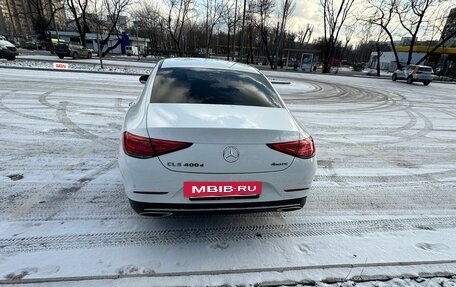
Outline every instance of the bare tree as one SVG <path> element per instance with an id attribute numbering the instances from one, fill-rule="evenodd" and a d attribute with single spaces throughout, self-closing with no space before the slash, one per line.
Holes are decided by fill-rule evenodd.
<path id="1" fill-rule="evenodd" d="M 231 52 L 231 31 L 234 30 L 237 22 L 236 16 L 237 16 L 236 6 L 236 2 L 235 2 L 231 0 L 227 2 L 227 8 L 223 21 L 226 23 L 227 27 L 227 60 L 230 60 Z M 235 38 L 235 34 L 234 32 L 234 36 Z"/>
<path id="2" fill-rule="evenodd" d="M 168 16 L 166 23 L 166 27 L 171 38 L 175 46 L 177 52 L 179 56 L 183 55 L 182 47 L 181 47 L 184 28 L 185 23 L 188 19 L 189 14 L 192 3 L 193 4 L 192 0 L 168 0 L 169 11 Z"/>
<path id="3" fill-rule="evenodd" d="M 273 32 L 271 28 L 270 17 L 275 7 L 275 2 L 272 0 L 258 0 L 257 5 L 257 12 L 259 16 L 257 23 L 258 28 L 266 55 L 266 58 L 272 69 L 273 67 L 273 61 L 271 53 L 271 45 L 273 34 Z"/>
<path id="4" fill-rule="evenodd" d="M 100 49 L 100 36 L 102 28 L 101 29 L 102 23 L 102 22 L 98 17 L 95 21 L 96 29 L 96 37 L 98 49 L 98 55 L 101 69 L 104 69 L 102 53 L 102 49 Z M 104 11 L 102 4 L 99 8 L 97 2 L 95 2 L 93 7 L 95 15 L 99 15 L 99 13 L 103 13 L 103 9 Z"/>
<path id="5" fill-rule="evenodd" d="M 256 28 L 255 21 L 256 23 L 256 13 L 255 15 L 256 7 L 255 2 L 252 0 L 248 2 L 248 13 L 246 17 L 246 19 L 248 22 L 248 36 L 249 52 L 247 58 L 247 63 L 254 63 L 254 48 L 253 50 L 254 43 L 257 39 L 256 34 L 258 34 L 253 32 Z"/>
<path id="6" fill-rule="evenodd" d="M 439 0 L 410 0 L 399 2 L 396 6 L 396 12 L 399 18 L 400 23 L 405 30 L 411 35 L 411 39 L 408 54 L 407 60 L 407 64 L 410 64 L 412 59 L 413 49 L 415 45 L 417 40 L 417 36 L 424 21 L 426 12 Z"/>
<path id="7" fill-rule="evenodd" d="M 397 5 L 397 0 L 368 0 L 368 6 L 364 13 L 368 15 L 367 18 L 363 17 L 359 18 L 373 25 L 379 26 L 387 35 L 389 39 L 391 47 L 393 51 L 395 58 L 397 67 L 401 68 L 401 66 L 393 37 L 393 31 L 396 29 L 390 27 L 394 17 Z"/>
<path id="8" fill-rule="evenodd" d="M 89 12 L 89 0 L 66 0 L 66 6 L 69 10 L 74 19 L 76 27 L 78 31 L 80 38 L 81 44 L 86 48 L 86 33 L 89 32 L 88 21 L 87 17 Z"/>
<path id="9" fill-rule="evenodd" d="M 341 57 L 344 58 L 347 48 L 348 45 L 355 31 L 356 24 L 356 20 L 353 24 L 349 25 L 346 26 L 344 30 L 345 37 L 345 41 L 344 46 L 341 53 Z"/>
<path id="10" fill-rule="evenodd" d="M 140 23 L 140 25 L 135 25 L 138 35 L 149 39 L 149 45 L 153 50 L 157 50 L 165 38 L 163 26 L 164 26 L 163 18 L 158 3 L 153 4 L 149 2 L 143 2 L 135 8 L 132 12 L 132 16 L 135 20 L 135 24 Z"/>
<path id="11" fill-rule="evenodd" d="M 99 51 L 101 51 L 101 57 L 105 57 L 108 53 L 115 49 L 120 45 L 121 41 L 119 26 L 119 20 L 122 14 L 125 13 L 126 8 L 131 4 L 133 0 L 102 0 L 102 9 L 97 18 L 98 22 L 102 26 L 103 30 L 103 38 L 99 42 Z M 108 44 L 112 35 L 116 35 L 117 39 L 115 44 L 109 47 Z M 107 17 L 107 21 L 101 21 L 101 20 L 105 14 Z"/>
<path id="12" fill-rule="evenodd" d="M 372 35 L 372 28 L 373 24 L 367 22 L 365 26 L 364 24 L 360 29 L 359 33 L 357 34 L 361 37 L 361 42 L 360 42 L 355 50 L 355 54 L 353 56 L 354 61 L 358 64 L 361 62 L 367 62 L 370 58 L 371 51 L 372 51 L 370 42 Z"/>
<path id="13" fill-rule="evenodd" d="M 320 0 L 320 3 L 323 9 L 324 29 L 324 39 L 325 45 L 323 53 L 323 73 L 327 73 L 330 71 L 331 61 L 334 55 L 335 47 L 338 41 L 339 33 L 347 18 L 353 5 L 354 0 L 344 0 L 338 1 L 338 8 L 334 0 Z"/>
<path id="14" fill-rule="evenodd" d="M 280 29 L 278 32 L 278 39 L 277 44 L 275 48 L 275 52 L 274 69 L 277 69 L 278 59 L 282 52 L 284 34 L 289 16 L 293 13 L 296 6 L 296 4 L 294 0 L 282 0 L 281 18 L 280 25 Z"/>
<path id="15" fill-rule="evenodd" d="M 243 60 L 243 56 L 244 38 L 245 21 L 246 17 L 246 10 L 247 0 L 243 0 L 243 5 L 242 22 L 241 31 L 239 49 L 239 61 L 242 62 Z"/>
<path id="16" fill-rule="evenodd" d="M 379 78 L 380 77 L 381 67 L 381 62 L 380 60 L 383 53 L 380 45 L 380 41 L 383 35 L 384 30 L 382 29 L 379 30 L 378 35 L 375 44 L 376 52 L 377 56 L 376 63 L 376 74 Z"/>
<path id="17" fill-rule="evenodd" d="M 57 24 L 55 20 L 57 13 L 63 12 L 63 6 L 61 3 L 57 3 L 53 1 L 29 0 L 26 2 L 26 7 L 19 13 L 15 8 L 14 10 L 8 9 L 10 13 L 13 12 L 15 17 L 22 15 L 27 18 L 31 19 L 32 27 L 31 27 L 38 36 L 39 40 L 43 40 L 47 39 L 47 32 L 51 27 L 58 31 Z M 47 48 L 53 50 L 50 39 L 47 43 Z M 11 23 L 9 23 L 15 31 L 14 22 L 11 18 Z M 8 0 L 6 1 L 7 8 L 9 6 Z"/>
<path id="18" fill-rule="evenodd" d="M 32 21 L 34 26 L 35 32 L 37 32 L 41 37 L 45 37 L 45 33 L 52 25 L 54 29 L 57 29 L 57 25 L 55 19 L 58 12 L 63 11 L 63 6 L 59 5 L 52 1 L 29 0 L 28 4 L 34 8 L 33 10 L 37 12 L 32 14 Z"/>
<path id="19" fill-rule="evenodd" d="M 301 47 L 303 47 L 307 44 L 308 44 L 310 40 L 313 33 L 314 27 L 312 24 L 306 24 L 306 27 L 304 28 L 299 29 L 297 37 L 298 37 L 298 42 Z"/>
<path id="20" fill-rule="evenodd" d="M 223 19 L 223 16 L 227 13 L 228 9 L 228 4 L 226 0 L 206 0 L 206 6 L 205 4 L 206 14 L 205 20 L 206 42 L 206 57 L 209 57 L 209 52 L 214 28 L 220 24 Z"/>
<path id="21" fill-rule="evenodd" d="M 432 9 L 436 4 L 440 4 L 447 1 L 445 0 L 409 0 L 405 1 L 397 0 L 368 0 L 369 6 L 366 10 L 369 17 L 363 19 L 382 28 L 390 40 L 390 44 L 398 67 L 401 67 L 395 43 L 393 39 L 393 33 L 396 27 L 392 27 L 396 16 L 399 20 L 400 26 L 411 36 L 406 64 L 410 64 L 412 60 L 413 51 L 416 44 L 418 35 L 423 32 L 423 29 L 428 30 L 433 23 L 439 22 L 437 18 L 442 18 L 442 16 L 435 16 L 436 11 L 446 13 L 445 9 L 437 9 L 433 12 Z M 438 28 L 434 27 L 431 27 L 435 31 L 431 33 L 425 33 L 428 35 L 432 34 L 435 35 Z M 445 44 L 442 41 L 440 45 Z"/>

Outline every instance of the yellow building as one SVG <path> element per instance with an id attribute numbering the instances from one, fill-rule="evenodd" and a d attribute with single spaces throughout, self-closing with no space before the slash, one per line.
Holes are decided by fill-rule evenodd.
<path id="1" fill-rule="evenodd" d="M 456 47 L 448 47 L 442 46 L 438 48 L 432 53 L 439 54 L 456 54 Z M 413 48 L 413 53 L 425 53 L 425 54 L 429 52 L 433 49 L 433 46 L 421 45 L 415 45 Z M 397 53 L 398 52 L 408 52 L 409 50 L 409 46 L 396 46 Z"/>

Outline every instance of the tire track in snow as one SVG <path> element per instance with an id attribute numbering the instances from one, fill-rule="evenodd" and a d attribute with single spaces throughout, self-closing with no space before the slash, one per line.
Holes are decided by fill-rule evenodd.
<path id="1" fill-rule="evenodd" d="M 86 175 L 80 178 L 71 185 L 71 186 L 59 189 L 58 194 L 54 194 L 54 196 L 58 196 L 58 199 L 54 201 L 60 203 L 52 209 L 47 215 L 46 221 L 50 220 L 60 213 L 61 210 L 65 209 L 65 203 L 76 193 L 81 189 L 100 176 L 104 174 L 110 170 L 117 165 L 117 161 L 114 160 L 95 170 L 93 170 Z"/>
<path id="2" fill-rule="evenodd" d="M 6 97 L 12 95 L 16 94 L 19 90 L 17 90 L 12 92 L 0 95 L 0 108 L 9 113 L 16 115 L 20 117 L 26 118 L 28 119 L 41 121 L 50 122 L 54 123 L 56 121 L 54 119 L 50 119 L 24 113 L 20 111 L 12 109 L 6 106 L 3 102 Z M 47 92 L 44 94 L 50 93 L 52 92 Z"/>
<path id="3" fill-rule="evenodd" d="M 61 123 L 71 131 L 77 134 L 86 139 L 93 140 L 95 140 L 99 138 L 98 136 L 84 129 L 83 129 L 76 124 L 68 117 L 67 112 L 68 102 L 64 101 L 65 102 L 60 102 L 57 108 L 57 117 L 60 123 Z"/>
<path id="4" fill-rule="evenodd" d="M 302 97 L 297 97 L 295 93 L 293 98 L 285 97 L 286 104 L 293 104 L 305 102 L 313 104 L 320 103 L 320 100 L 324 100 L 323 103 L 348 104 L 356 103 L 359 104 L 379 103 L 379 104 L 366 107 L 342 109 L 338 109 L 318 110 L 319 113 L 361 112 L 370 112 L 378 110 L 385 110 L 389 112 L 398 111 L 405 111 L 409 118 L 409 121 L 400 127 L 384 131 L 389 135 L 397 137 L 397 140 L 370 141 L 369 144 L 394 144 L 422 137 L 431 132 L 433 128 L 433 123 L 423 114 L 413 109 L 413 105 L 409 102 L 402 95 L 394 93 L 386 94 L 365 89 L 336 84 L 332 84 L 309 81 L 314 85 L 320 85 L 320 89 L 306 93 L 302 93 Z M 404 131 L 410 131 L 418 122 L 418 118 L 424 123 L 424 127 L 419 129 L 411 135 L 404 134 Z M 293 107 L 289 109 L 293 112 L 306 112 L 310 110 L 299 107 Z M 337 93 L 333 94 L 334 90 Z M 320 94 L 324 96 L 319 97 Z"/>
<path id="5" fill-rule="evenodd" d="M 425 230 L 431 232 L 437 229 L 456 228 L 456 216 L 449 217 L 385 219 L 381 220 L 373 220 L 330 222 L 295 223 L 237 226 L 222 226 L 203 228 L 169 229 L 157 230 L 97 233 L 89 234 L 74 234 L 49 236 L 0 238 L 0 253 L 7 254 L 19 252 L 32 252 L 54 250 L 100 248 L 118 246 L 124 247 L 128 246 L 178 244 L 201 242 L 221 242 L 241 240 L 258 240 L 293 237 L 325 236 L 340 235 L 358 236 L 365 233 L 388 232 L 398 232 L 408 230 Z"/>
<path id="6" fill-rule="evenodd" d="M 288 104 L 301 104 L 301 103 L 309 105 L 332 104 L 360 104 L 361 103 L 370 105 L 366 107 L 353 108 L 352 105 L 348 108 L 322 110 L 322 112 L 336 113 L 343 112 L 368 112 L 377 110 L 381 110 L 393 108 L 400 110 L 409 105 L 404 97 L 400 95 L 394 94 L 387 95 L 380 92 L 338 84 L 331 84 L 322 82 L 305 80 L 305 82 L 321 88 L 309 92 L 288 94 L 283 92 L 284 101 Z M 308 111 L 308 109 L 303 109 L 299 111 Z"/>
<path id="7" fill-rule="evenodd" d="M 63 203 L 75 193 L 90 182 L 94 180 L 99 176 L 105 173 L 111 169 L 118 163 L 115 159 L 107 164 L 97 169 L 93 170 L 86 175 L 80 178 L 69 186 L 67 185 L 59 189 L 60 193 L 59 199 L 52 202 L 54 204 L 52 209 L 46 214 L 46 218 L 42 218 L 41 220 L 49 220 L 63 208 Z M 67 165 L 55 176 L 54 180 L 47 183 L 26 199 L 21 201 L 19 207 L 15 206 L 13 211 L 11 214 L 11 219 L 16 220 L 21 218 L 27 214 L 31 210 L 35 213 L 34 208 L 48 195 L 55 189 L 56 185 L 54 181 L 62 178 L 67 174 L 71 173 L 72 165 Z M 93 147 L 91 145 L 79 153 L 80 156 L 84 154 Z M 58 205 L 54 203 L 58 201 Z"/>

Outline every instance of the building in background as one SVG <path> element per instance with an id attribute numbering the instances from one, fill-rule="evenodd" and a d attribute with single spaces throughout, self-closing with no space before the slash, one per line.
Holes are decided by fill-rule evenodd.
<path id="1" fill-rule="evenodd" d="M 455 32 L 456 30 L 456 8 L 454 8 L 450 10 L 450 11 L 442 33 L 442 39 L 446 38 L 449 35 Z M 456 46 L 456 37 L 453 37 L 452 39 L 448 41 L 446 45 L 449 46 Z"/>
<path id="2" fill-rule="evenodd" d="M 3 9 L 5 9 L 5 7 L 3 5 L 3 1 L 0 1 L 0 35 L 6 34 L 7 29 L 6 27 L 6 23 L 4 18 Z"/>
<path id="3" fill-rule="evenodd" d="M 0 34 L 6 35 L 9 39 L 29 38 L 37 34 L 35 26 L 38 18 L 42 17 L 44 23 L 50 22 L 49 29 L 64 29 L 65 23 L 65 15 L 62 0 L 0 0 Z"/>

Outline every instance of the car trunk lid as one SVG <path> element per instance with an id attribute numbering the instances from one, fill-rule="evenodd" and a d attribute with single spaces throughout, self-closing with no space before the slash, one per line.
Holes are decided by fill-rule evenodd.
<path id="1" fill-rule="evenodd" d="M 147 116 L 147 129 L 150 138 L 193 143 L 189 148 L 158 156 L 164 167 L 170 170 L 180 172 L 205 173 L 249 173 L 272 172 L 285 169 L 292 164 L 294 157 L 271 149 L 265 144 L 300 140 L 300 130 L 286 109 L 280 108 L 220 105 L 188 104 L 149 104 Z"/>

